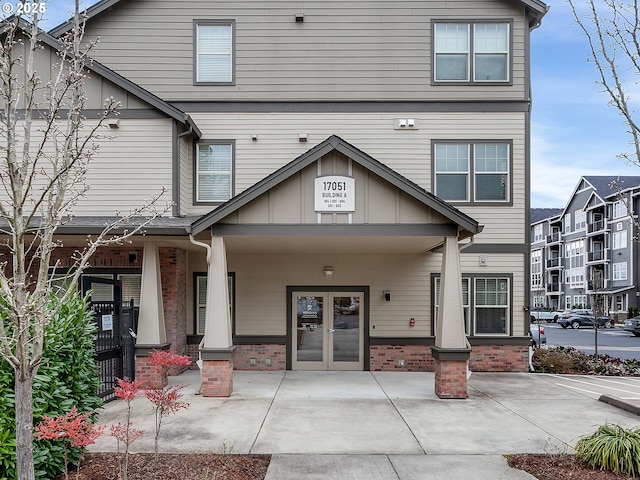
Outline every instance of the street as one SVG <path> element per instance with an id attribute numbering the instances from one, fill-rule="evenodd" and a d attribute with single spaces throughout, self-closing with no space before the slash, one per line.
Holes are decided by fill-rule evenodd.
<path id="1" fill-rule="evenodd" d="M 635 337 L 629 332 L 623 331 L 620 325 L 612 329 L 598 329 L 598 354 L 605 354 L 623 359 L 633 359 L 640 360 L 640 337 Z M 547 338 L 547 346 L 561 345 L 566 346 L 572 346 L 589 354 L 594 354 L 594 329 L 585 327 L 578 329 L 563 329 L 560 325 L 553 323 L 539 322 L 544 327 Z"/>

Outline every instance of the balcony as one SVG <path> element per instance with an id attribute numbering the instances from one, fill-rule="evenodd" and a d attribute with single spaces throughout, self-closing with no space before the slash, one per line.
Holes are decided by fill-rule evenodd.
<path id="1" fill-rule="evenodd" d="M 558 281 L 558 283 L 551 283 L 547 285 L 547 294 L 557 294 L 561 293 L 561 285 Z"/>
<path id="2" fill-rule="evenodd" d="M 549 244 L 560 243 L 561 241 L 561 233 L 557 232 L 556 233 L 546 236 L 546 243 Z"/>
<path id="3" fill-rule="evenodd" d="M 546 268 L 549 269 L 557 269 L 562 268 L 564 267 L 561 262 L 562 262 L 562 258 L 553 258 L 546 261 Z"/>
<path id="4" fill-rule="evenodd" d="M 600 251 L 588 252 L 587 261 L 588 264 L 604 263 L 608 263 L 609 261 L 605 249 Z"/>
<path id="5" fill-rule="evenodd" d="M 608 230 L 607 224 L 606 224 L 605 220 L 599 220 L 595 222 L 587 225 L 587 234 L 590 235 L 601 234 Z"/>

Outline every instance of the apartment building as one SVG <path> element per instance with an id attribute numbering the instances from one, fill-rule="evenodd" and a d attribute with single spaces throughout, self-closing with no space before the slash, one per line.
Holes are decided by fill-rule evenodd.
<path id="1" fill-rule="evenodd" d="M 115 140 L 99 152 L 89 174 L 94 186 L 77 210 L 73 224 L 59 230 L 70 250 L 60 250 L 56 260 L 65 265 L 65 256 L 116 209 L 126 210 L 164 185 L 172 214 L 158 219 L 129 246 L 98 252 L 91 274 L 120 283 L 134 296 L 138 310 L 135 369 L 143 375 L 149 350 L 164 347 L 202 359 L 203 395 L 230 395 L 234 369 L 437 371 L 436 391 L 444 398 L 466 397 L 466 371 L 528 371 L 529 172 L 531 87 L 530 72 L 530 37 L 549 8 L 539 0 L 421 1 L 230 1 L 189 2 L 102 0 L 87 11 L 86 40 L 100 39 L 88 82 L 97 99 L 109 93 L 125 105 L 112 130 Z M 72 27 L 68 22 L 49 31 L 47 47 Z"/>
<path id="2" fill-rule="evenodd" d="M 619 322 L 627 317 L 628 308 L 638 308 L 638 229 L 637 216 L 640 187 L 640 176 L 584 176 L 579 181 L 564 209 L 531 209 L 531 308 L 567 309 L 593 307 L 594 296 L 604 297 L 605 311 Z"/>

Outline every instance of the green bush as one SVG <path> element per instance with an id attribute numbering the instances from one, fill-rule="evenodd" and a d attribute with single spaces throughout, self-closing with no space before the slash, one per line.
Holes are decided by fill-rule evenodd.
<path id="1" fill-rule="evenodd" d="M 94 359 L 96 326 L 83 298 L 78 294 L 65 303 L 60 312 L 46 327 L 42 364 L 39 368 L 33 387 L 34 421 L 36 425 L 44 414 L 51 417 L 66 413 L 75 405 L 78 411 L 82 413 L 95 411 L 102 403 L 96 394 L 100 381 L 100 376 Z M 15 421 L 13 369 L 4 359 L 0 365 L 0 468 L 0 479 L 15 479 Z M 34 440 L 34 459 L 36 476 L 40 478 L 52 478 L 59 472 L 64 470 L 63 448 L 59 442 Z M 77 464 L 83 450 L 79 448 L 74 448 L 68 452 L 70 464 Z"/>
<path id="2" fill-rule="evenodd" d="M 560 347 L 539 348 L 535 350 L 532 362 L 536 372 L 547 373 L 585 373 L 589 370 L 588 363 L 589 357 L 584 353 L 579 351 L 572 347 Z"/>
<path id="3" fill-rule="evenodd" d="M 608 470 L 620 474 L 635 477 L 640 473 L 640 429 L 636 428 L 626 429 L 619 425 L 606 424 L 601 426 L 591 435 L 582 437 L 575 446 L 577 459 L 594 469 Z"/>

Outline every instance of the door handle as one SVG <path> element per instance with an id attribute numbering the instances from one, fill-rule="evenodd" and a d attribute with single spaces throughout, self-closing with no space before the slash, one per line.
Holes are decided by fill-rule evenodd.
<path id="1" fill-rule="evenodd" d="M 335 329 L 329 328 L 328 331 L 330 333 L 334 333 L 335 331 Z"/>

